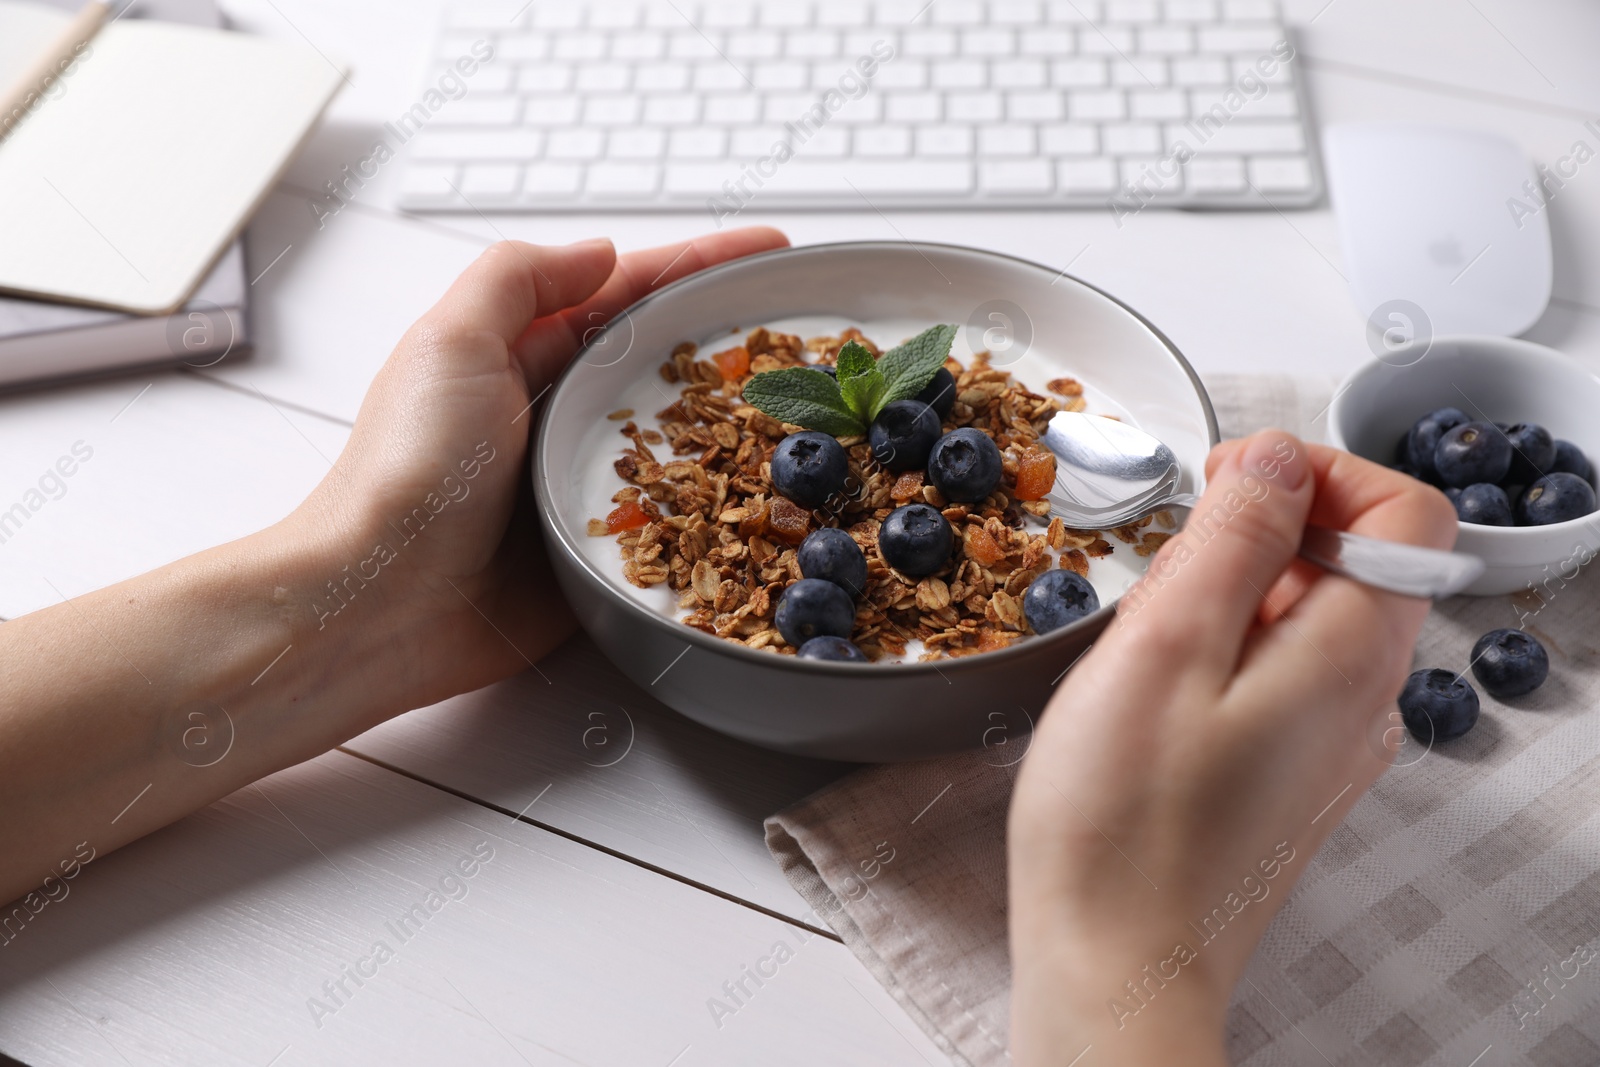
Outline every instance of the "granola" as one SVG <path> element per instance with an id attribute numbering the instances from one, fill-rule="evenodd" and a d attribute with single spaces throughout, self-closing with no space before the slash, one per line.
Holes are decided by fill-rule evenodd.
<path id="1" fill-rule="evenodd" d="M 775 446 L 798 427 L 781 422 L 742 401 L 743 385 L 761 371 L 832 364 L 847 341 L 856 341 L 877 357 L 882 350 L 857 329 L 809 339 L 757 327 L 740 346 L 699 359 L 696 344 L 680 343 L 659 367 L 662 380 L 678 387 L 678 399 L 655 415 L 661 429 L 641 429 L 627 408 L 612 414 L 629 443 L 613 466 L 626 485 L 611 498 L 616 510 L 589 522 L 590 535 L 617 537 L 625 579 L 641 589 L 664 585 L 674 592 L 683 623 L 711 635 L 784 654 L 794 654 L 773 623 L 775 607 L 787 585 L 802 578 L 795 550 L 814 529 L 833 525 L 849 532 L 868 560 L 868 577 L 849 639 L 872 661 L 914 653 L 922 661 L 962 656 L 1009 646 L 1032 632 L 1022 612 L 1021 595 L 1036 576 L 1057 566 L 1087 577 L 1090 560 L 1111 555 L 1115 548 L 1103 531 L 1072 530 L 1051 515 L 1047 496 L 1056 460 L 1040 439 L 1056 412 L 1084 410 L 1083 386 L 1069 378 L 1049 382 L 1051 396 L 1034 393 L 980 352 L 968 367 L 949 357 L 944 365 L 956 379 L 956 398 L 940 429 L 976 427 L 991 437 L 1001 452 L 1004 473 L 996 490 L 980 504 L 951 504 L 916 470 L 896 474 L 875 462 L 865 436 L 838 437 L 849 459 L 847 489 L 817 509 L 803 509 L 772 490 L 770 460 Z M 949 564 L 935 575 L 915 579 L 891 568 L 877 551 L 878 525 L 897 505 L 924 502 L 942 511 L 958 541 Z M 1147 528 L 1154 520 L 1171 529 L 1170 515 L 1108 532 L 1141 556 L 1150 555 L 1169 534 Z"/>

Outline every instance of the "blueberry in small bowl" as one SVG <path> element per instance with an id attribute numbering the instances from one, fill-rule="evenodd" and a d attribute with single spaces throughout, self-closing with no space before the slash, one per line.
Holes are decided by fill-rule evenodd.
<path id="1" fill-rule="evenodd" d="M 1538 688 L 1546 680 L 1549 670 L 1548 653 L 1537 639 L 1523 631 L 1512 629 L 1498 629 L 1482 636 L 1473 647 L 1471 660 L 1473 675 L 1491 696 L 1503 700 L 1524 695 Z"/>
<path id="2" fill-rule="evenodd" d="M 1511 501 L 1506 492 L 1497 485 L 1478 483 L 1459 489 L 1449 488 L 1445 494 L 1453 500 L 1460 521 L 1479 525 L 1508 526 L 1515 525 Z"/>
<path id="3" fill-rule="evenodd" d="M 785 589 L 775 611 L 774 623 L 786 642 L 797 647 L 818 636 L 847 638 L 851 632 L 855 617 L 855 606 L 852 598 L 843 588 L 827 580 L 804 578 Z"/>
<path id="4" fill-rule="evenodd" d="M 1578 476 L 1594 486 L 1596 482 L 1594 466 L 1585 453 L 1577 445 L 1570 441 L 1557 439 L 1555 443 L 1555 458 L 1547 468 L 1546 473 L 1568 473 Z"/>
<path id="5" fill-rule="evenodd" d="M 1569 521 L 1589 515 L 1596 510 L 1597 503 L 1595 490 L 1588 482 L 1574 474 L 1557 473 L 1538 479 L 1525 490 L 1517 504 L 1517 518 L 1523 526 L 1542 526 Z"/>
<path id="6" fill-rule="evenodd" d="M 1477 722 L 1480 711 L 1480 701 L 1471 684 L 1453 671 L 1435 668 L 1416 671 L 1408 677 L 1398 701 L 1404 725 L 1417 740 L 1425 744 L 1452 740 L 1467 733 Z"/>
<path id="7" fill-rule="evenodd" d="M 797 649 L 798 658 L 835 662 L 846 662 L 869 663 L 868 657 L 846 638 L 825 635 L 811 638 Z"/>
<path id="8" fill-rule="evenodd" d="M 869 427 L 869 441 L 874 459 L 891 471 L 900 472 L 926 467 L 930 452 L 940 437 L 941 425 L 936 409 L 921 400 L 912 399 L 893 402 L 885 406 Z"/>
<path id="9" fill-rule="evenodd" d="M 1037 576 L 1028 586 L 1023 596 L 1023 612 L 1029 624 L 1037 634 L 1044 634 L 1068 625 L 1098 610 L 1100 603 L 1097 593 L 1088 581 L 1071 570 L 1053 569 Z"/>
<path id="10" fill-rule="evenodd" d="M 1471 421 L 1467 414 L 1454 407 L 1443 407 L 1430 412 L 1417 420 L 1407 435 L 1407 453 L 1405 462 L 1421 479 L 1432 482 L 1437 480 L 1438 474 L 1434 465 L 1435 451 L 1441 438 L 1451 429 Z"/>
<path id="11" fill-rule="evenodd" d="M 835 527 L 827 527 L 811 532 L 803 541 L 796 553 L 796 560 L 804 577 L 832 582 L 845 590 L 853 597 L 859 597 L 866 587 L 868 568 L 865 556 L 849 532 Z"/>
<path id="12" fill-rule="evenodd" d="M 1556 448 L 1554 439 L 1548 430 L 1536 424 L 1519 422 L 1506 427 L 1504 432 L 1512 448 L 1512 455 L 1510 467 L 1503 480 L 1512 483 L 1526 485 L 1549 472 L 1556 459 Z"/>
<path id="13" fill-rule="evenodd" d="M 919 578 L 934 574 L 948 563 L 954 544 L 954 534 L 949 522 L 939 511 L 926 504 L 908 504 L 895 509 L 882 523 L 879 532 L 879 551 L 885 561 L 908 577 Z"/>
<path id="14" fill-rule="evenodd" d="M 1003 470 L 1002 457 L 993 439 L 982 431 L 971 427 L 965 427 L 953 431 L 938 440 L 928 458 L 927 476 L 946 499 L 954 502 L 977 503 L 986 499 L 999 483 Z"/>
<path id="15" fill-rule="evenodd" d="M 1509 439 L 1493 424 L 1485 422 L 1466 422 L 1448 431 L 1440 438 L 1433 457 L 1434 469 L 1445 486 L 1463 487 L 1480 483 L 1497 484 L 1506 478 L 1512 462 L 1513 450 Z"/>
<path id="16" fill-rule="evenodd" d="M 830 497 L 844 489 L 849 475 L 847 455 L 837 439 L 827 434 L 815 431 L 803 431 L 786 436 L 774 450 L 771 462 L 772 482 L 779 493 L 794 503 L 806 508 L 820 508 Z"/>

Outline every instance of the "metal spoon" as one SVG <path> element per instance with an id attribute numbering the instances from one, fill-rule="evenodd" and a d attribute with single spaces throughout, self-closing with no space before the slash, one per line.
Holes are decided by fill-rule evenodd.
<path id="1" fill-rule="evenodd" d="M 1191 508 L 1199 501 L 1195 495 L 1179 491 L 1182 468 L 1171 449 L 1151 434 L 1118 420 L 1064 411 L 1051 418 L 1044 440 L 1060 461 L 1050 498 L 1052 512 L 1074 528 L 1101 529 L 1123 525 L 1159 510 L 1175 507 Z M 1365 537 L 1308 524 L 1298 555 L 1334 573 L 1378 589 L 1413 597 L 1439 599 L 1458 593 L 1483 573 L 1484 563 L 1476 557 Z"/>

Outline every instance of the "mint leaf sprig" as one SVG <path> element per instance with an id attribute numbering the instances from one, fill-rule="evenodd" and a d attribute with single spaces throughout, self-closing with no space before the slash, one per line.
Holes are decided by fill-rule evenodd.
<path id="1" fill-rule="evenodd" d="M 745 401 L 775 419 L 837 436 L 862 435 L 886 405 L 914 397 L 935 377 L 949 355 L 958 327 L 938 324 L 875 359 L 867 348 L 852 340 L 841 349 L 836 362 L 837 379 L 811 368 L 790 368 L 758 373 L 742 388 Z"/>

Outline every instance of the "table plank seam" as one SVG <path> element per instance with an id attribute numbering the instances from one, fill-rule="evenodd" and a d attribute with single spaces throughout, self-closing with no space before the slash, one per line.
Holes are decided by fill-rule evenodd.
<path id="1" fill-rule="evenodd" d="M 354 421 L 310 408 L 302 404 L 271 395 L 252 387 L 245 386 L 220 378 L 215 377 L 199 369 L 178 367 L 178 372 L 194 380 L 218 387 L 255 399 L 267 399 L 274 405 L 325 421 L 347 429 L 353 428 Z"/>
<path id="2" fill-rule="evenodd" d="M 1464 97 L 1506 107 L 1587 121 L 1593 117 L 1592 112 L 1576 107 L 1543 102 L 1526 98 L 1442 82 L 1406 74 L 1367 67 L 1345 61 L 1319 57 L 1312 53 L 1301 50 L 1299 57 L 1310 70 L 1323 70 L 1374 81 L 1391 83 L 1438 94 Z"/>
<path id="3" fill-rule="evenodd" d="M 830 929 L 803 922 L 783 913 L 725 891 L 560 828 L 518 813 L 510 809 L 392 764 L 340 745 L 337 751 L 432 788 L 576 843 L 743 907 L 797 928 L 842 944 L 842 939 Z"/>

